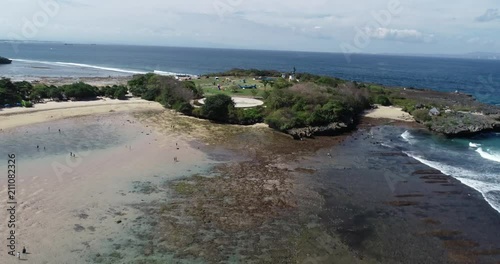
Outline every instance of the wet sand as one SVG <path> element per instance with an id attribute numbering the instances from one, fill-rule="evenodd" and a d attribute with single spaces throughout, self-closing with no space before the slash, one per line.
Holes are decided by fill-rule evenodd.
<path id="1" fill-rule="evenodd" d="M 133 116 L 126 114 L 108 114 L 78 118 L 64 120 L 36 125 L 18 127 L 12 130 L 4 130 L 0 136 L 6 136 L 26 131 L 34 138 L 49 126 L 54 130 L 60 127 L 63 133 L 71 129 L 78 129 L 78 124 L 95 123 L 104 124 L 126 130 L 126 143 L 99 149 L 84 150 L 76 148 L 69 141 L 67 153 L 61 154 L 57 153 L 33 159 L 23 157 L 23 153 L 16 153 L 18 157 L 18 184 L 17 239 L 18 247 L 26 246 L 30 254 L 25 256 L 29 263 L 95 263 L 91 258 L 97 254 L 108 256 L 114 252 L 111 241 L 120 237 L 124 230 L 128 230 L 143 213 L 131 205 L 140 202 L 151 202 L 163 198 L 164 194 L 151 191 L 150 185 L 181 177 L 202 169 L 208 161 L 203 153 L 190 146 L 189 142 L 178 135 L 167 135 L 161 134 L 135 120 Z M 0 210 L 6 211 L 6 179 L 2 178 L 0 184 Z M 1 255 L 2 263 L 17 263 L 17 259 L 9 256 L 3 249 Z M 2 224 L 0 228 L 0 234 L 7 234 L 6 226 Z M 126 252 L 134 256 L 134 250 L 130 247 Z M 70 158 L 69 153 L 72 149 L 76 158 Z M 174 162 L 174 157 L 178 158 L 179 162 Z M 86 138 L 84 134 L 75 135 Z"/>

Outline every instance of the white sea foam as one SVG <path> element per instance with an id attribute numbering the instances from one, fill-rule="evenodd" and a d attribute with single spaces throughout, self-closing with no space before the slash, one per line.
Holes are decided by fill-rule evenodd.
<path id="1" fill-rule="evenodd" d="M 392 149 L 395 148 L 393 146 L 383 143 L 381 143 L 382 146 Z"/>
<path id="2" fill-rule="evenodd" d="M 36 64 L 44 64 L 53 66 L 74 67 L 89 68 L 107 71 L 120 72 L 124 73 L 139 74 L 145 74 L 148 72 L 133 70 L 123 69 L 119 68 L 105 67 L 94 65 L 75 63 L 61 62 L 39 61 L 33 60 L 17 59 L 13 59 L 13 61 Z"/>
<path id="3" fill-rule="evenodd" d="M 172 72 L 158 71 L 160 70 L 154 70 L 154 73 L 159 75 L 166 76 L 175 76 L 179 74 Z"/>
<path id="4" fill-rule="evenodd" d="M 483 150 L 483 148 L 479 148 L 475 151 L 477 152 L 485 159 L 491 160 L 492 161 L 499 162 L 500 164 L 500 153 L 493 152 L 488 150 Z"/>
<path id="5" fill-rule="evenodd" d="M 469 145 L 469 147 L 473 148 L 477 148 L 481 147 L 481 144 L 477 144 L 477 143 L 470 142 Z"/>
<path id="6" fill-rule="evenodd" d="M 405 131 L 401 136 L 404 140 L 413 145 L 414 143 L 415 145 L 416 141 L 412 134 L 408 131 Z"/>
<path id="7" fill-rule="evenodd" d="M 117 68 L 107 67 L 98 66 L 94 65 L 82 64 L 76 63 L 56 62 L 57 65 L 68 66 L 80 67 L 85 68 L 91 68 L 108 71 L 121 72 L 125 73 L 140 74 L 146 74 L 147 72 L 142 71 L 130 70 Z"/>
<path id="8" fill-rule="evenodd" d="M 433 161 L 428 160 L 422 157 L 410 152 L 403 152 L 410 157 L 411 157 L 428 166 L 438 170 L 447 175 L 452 176 L 458 180 L 462 183 L 476 190 L 481 193 L 483 197 L 488 203 L 491 207 L 500 213 L 500 203 L 488 198 L 486 194 L 493 191 L 500 191 L 500 187 L 498 184 L 494 183 L 485 182 L 484 179 L 493 179 L 499 177 L 496 175 L 487 175 L 483 174 L 481 175 L 477 172 L 472 171 L 448 165 L 439 162 Z"/>

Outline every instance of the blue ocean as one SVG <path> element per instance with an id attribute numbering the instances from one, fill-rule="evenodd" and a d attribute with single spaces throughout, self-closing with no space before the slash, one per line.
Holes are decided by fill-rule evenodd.
<path id="1" fill-rule="evenodd" d="M 352 55 L 349 62 L 343 54 L 325 53 L 218 49 L 103 45 L 84 45 L 57 43 L 24 43 L 20 44 L 0 43 L 0 55 L 13 59 L 12 65 L 0 65 L 0 75 L 17 79 L 37 77 L 91 77 L 124 76 L 140 73 L 152 72 L 197 75 L 228 70 L 234 68 L 244 68 L 271 69 L 287 72 L 296 67 L 297 71 L 332 76 L 354 81 L 376 83 L 384 85 L 434 89 L 440 91 L 458 91 L 471 94 L 481 101 L 490 104 L 500 105 L 500 60 L 485 60 L 375 55 Z M 417 131 L 403 131 L 397 147 L 404 149 L 405 153 L 432 167 L 453 176 L 482 193 L 491 206 L 500 212 L 500 135 L 496 133 L 484 134 L 471 139 L 449 139 Z"/>

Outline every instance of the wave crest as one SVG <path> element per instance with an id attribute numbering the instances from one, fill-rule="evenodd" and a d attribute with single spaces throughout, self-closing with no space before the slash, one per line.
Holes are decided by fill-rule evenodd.
<path id="1" fill-rule="evenodd" d="M 39 61 L 33 60 L 17 59 L 13 59 L 13 61 L 28 63 L 32 63 L 43 64 L 54 66 L 73 67 L 91 68 L 100 70 L 117 72 L 135 74 L 145 74 L 148 72 L 142 71 L 125 69 L 109 67 L 106 67 L 95 65 L 76 63 L 61 62 Z"/>
<path id="2" fill-rule="evenodd" d="M 476 190 L 481 193 L 483 197 L 488 203 L 491 207 L 500 213 L 500 204 L 498 201 L 498 197 L 493 197 L 493 194 L 499 191 L 498 185 L 489 183 L 476 179 L 477 172 L 475 172 L 452 166 L 444 164 L 439 162 L 427 160 L 422 157 L 410 152 L 403 152 L 408 156 L 415 159 L 424 164 L 428 166 L 438 170 L 447 175 L 452 176 L 458 180 L 462 183 Z M 496 175 L 480 175 L 483 177 L 496 178 Z"/>
<path id="3" fill-rule="evenodd" d="M 401 136 L 404 140 L 413 145 L 414 143 L 415 145 L 416 141 L 412 134 L 408 131 L 405 131 Z"/>
<path id="4" fill-rule="evenodd" d="M 492 152 L 488 150 L 483 150 L 483 148 L 479 148 L 475 151 L 477 152 L 485 159 L 493 161 L 500 163 L 500 153 Z"/>

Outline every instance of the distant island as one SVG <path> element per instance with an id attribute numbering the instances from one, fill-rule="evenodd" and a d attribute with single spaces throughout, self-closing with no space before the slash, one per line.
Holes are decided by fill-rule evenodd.
<path id="1" fill-rule="evenodd" d="M 12 60 L 5 58 L 0 56 L 0 64 L 11 64 L 12 62 Z"/>

